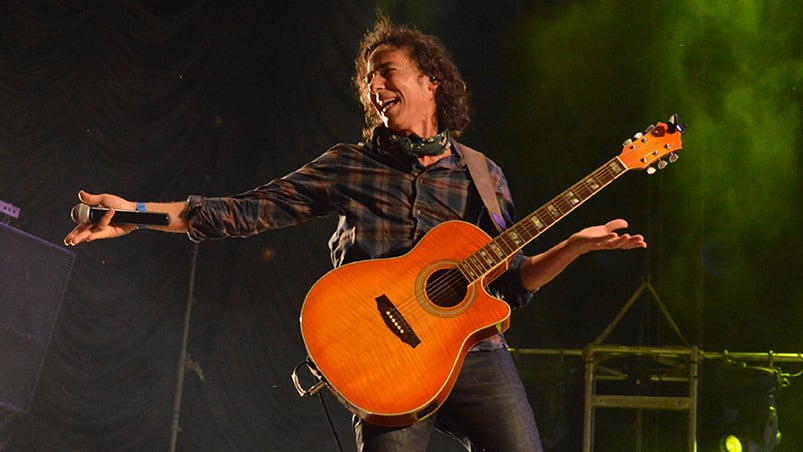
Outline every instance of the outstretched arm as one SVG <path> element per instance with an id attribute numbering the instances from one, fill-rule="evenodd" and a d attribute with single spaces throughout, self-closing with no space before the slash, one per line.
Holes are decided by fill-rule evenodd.
<path id="1" fill-rule="evenodd" d="M 596 250 L 646 248 L 647 244 L 642 235 L 618 234 L 618 230 L 626 228 L 629 224 L 623 219 L 615 219 L 606 224 L 586 228 L 578 232 L 546 251 L 531 257 L 522 263 L 520 271 L 523 285 L 529 290 L 535 290 L 544 285 L 553 279 L 578 257 L 588 252 Z"/>
<path id="2" fill-rule="evenodd" d="M 91 206 L 97 206 L 110 209 L 97 223 L 80 224 L 68 233 L 64 240 L 64 245 L 73 246 L 85 242 L 101 239 L 113 238 L 125 235 L 136 229 L 135 225 L 119 224 L 112 223 L 115 209 L 122 210 L 136 210 L 136 202 L 127 200 L 121 197 L 111 194 L 91 194 L 81 190 L 78 195 L 80 201 Z M 188 231 L 185 219 L 187 201 L 164 203 L 146 203 L 146 211 L 169 213 L 170 223 L 166 226 L 148 226 L 149 228 L 179 233 Z"/>

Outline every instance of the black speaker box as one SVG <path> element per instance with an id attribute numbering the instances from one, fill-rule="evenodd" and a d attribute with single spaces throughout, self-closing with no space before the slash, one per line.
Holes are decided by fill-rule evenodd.
<path id="1" fill-rule="evenodd" d="M 73 266 L 75 254 L 63 247 L 55 245 L 9 226 L 0 223 L 0 409 L 16 413 L 26 413 L 31 403 L 47 349 Z"/>

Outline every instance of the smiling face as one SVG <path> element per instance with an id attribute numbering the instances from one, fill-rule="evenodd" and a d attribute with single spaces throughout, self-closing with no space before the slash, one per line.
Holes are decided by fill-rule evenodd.
<path id="1" fill-rule="evenodd" d="M 408 49 L 385 44 L 376 48 L 368 57 L 366 80 L 366 88 L 372 104 L 381 118 L 384 125 L 398 135 L 405 136 L 413 133 L 425 139 L 438 133 L 435 96 L 438 82 L 422 72 L 415 61 L 411 58 Z"/>

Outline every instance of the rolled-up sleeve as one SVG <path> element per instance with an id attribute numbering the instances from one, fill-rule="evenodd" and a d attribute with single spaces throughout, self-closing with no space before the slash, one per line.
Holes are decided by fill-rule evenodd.
<path id="1" fill-rule="evenodd" d="M 528 257 L 520 252 L 511 260 L 510 265 L 507 271 L 489 286 L 489 291 L 495 296 L 502 299 L 511 306 L 512 309 L 518 309 L 523 307 L 530 303 L 536 290 L 531 291 L 526 289 L 521 282 L 520 264 Z"/>

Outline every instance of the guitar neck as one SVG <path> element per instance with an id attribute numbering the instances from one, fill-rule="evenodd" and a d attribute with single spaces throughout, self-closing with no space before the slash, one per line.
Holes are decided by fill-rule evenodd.
<path id="1" fill-rule="evenodd" d="M 475 282 L 506 262 L 527 244 L 571 212 L 584 202 L 627 171 L 628 167 L 616 156 L 609 161 L 582 179 L 538 209 L 497 236 L 487 244 L 460 262 L 457 266 L 469 282 Z"/>

